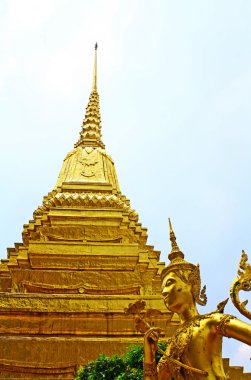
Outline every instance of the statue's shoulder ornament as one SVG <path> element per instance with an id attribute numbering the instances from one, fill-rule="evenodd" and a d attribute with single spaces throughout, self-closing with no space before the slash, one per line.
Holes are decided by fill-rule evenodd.
<path id="1" fill-rule="evenodd" d="M 227 336 L 226 329 L 227 324 L 233 319 L 236 319 L 236 317 L 232 315 L 228 314 L 224 314 L 224 309 L 228 301 L 228 298 L 218 304 L 216 310 L 208 314 L 209 322 L 215 329 L 216 333 L 223 336 Z"/>

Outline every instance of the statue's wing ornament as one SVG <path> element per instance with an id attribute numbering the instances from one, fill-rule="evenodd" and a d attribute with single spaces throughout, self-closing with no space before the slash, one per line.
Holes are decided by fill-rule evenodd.
<path id="1" fill-rule="evenodd" d="M 241 302 L 239 298 L 239 292 L 242 290 L 246 291 L 250 291 L 251 289 L 251 265 L 246 261 L 248 261 L 248 257 L 244 250 L 243 249 L 237 276 L 233 282 L 230 289 L 230 294 L 232 301 L 234 305 L 240 312 L 241 313 L 249 319 L 251 319 L 251 313 L 246 307 L 248 300 Z"/>

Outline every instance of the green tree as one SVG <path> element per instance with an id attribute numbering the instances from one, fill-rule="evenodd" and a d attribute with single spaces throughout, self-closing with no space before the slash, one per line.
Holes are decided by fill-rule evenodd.
<path id="1" fill-rule="evenodd" d="M 105 354 L 101 354 L 95 361 L 89 363 L 84 367 L 79 370 L 76 380 L 101 380 L 99 379 L 108 380 L 143 380 L 143 345 L 134 345 L 129 347 L 125 354 L 121 357 L 116 355 L 108 358 Z M 165 344 L 159 343 L 159 348 L 165 349 Z M 156 360 L 158 362 L 161 356 L 157 351 Z"/>

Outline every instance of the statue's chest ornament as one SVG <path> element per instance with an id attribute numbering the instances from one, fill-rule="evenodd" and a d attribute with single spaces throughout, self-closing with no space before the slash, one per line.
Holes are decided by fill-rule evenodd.
<path id="1" fill-rule="evenodd" d="M 210 318 L 211 320 L 214 313 L 208 313 L 210 314 L 200 315 L 186 322 L 181 326 L 177 329 L 173 336 L 167 340 L 167 346 L 166 355 L 161 358 L 159 363 L 160 367 L 162 365 L 168 366 L 176 380 L 181 380 L 185 379 L 190 380 L 194 379 L 193 373 L 197 372 L 199 374 L 203 377 L 207 377 L 208 375 L 206 371 L 199 370 L 189 366 L 182 363 L 182 357 L 190 343 L 196 330 L 198 330 L 201 326 L 201 321 Z M 231 319 L 236 319 L 232 316 L 227 314 L 222 314 L 222 316 L 216 325 L 216 330 L 219 335 L 226 335 L 225 327 L 229 323 Z M 223 377 L 218 380 L 225 379 L 225 377 Z"/>
<path id="2" fill-rule="evenodd" d="M 191 372 L 188 365 L 186 369 L 184 374 L 184 367 L 175 362 L 169 359 L 174 359 L 177 361 L 181 362 L 182 357 L 186 349 L 189 345 L 192 339 L 195 328 L 199 328 L 202 320 L 208 318 L 207 314 L 204 315 L 200 315 L 186 322 L 181 326 L 177 329 L 173 336 L 167 340 L 167 347 L 166 356 L 163 355 L 159 362 L 159 366 L 163 365 L 168 366 L 175 379 L 179 380 L 184 379 L 194 379 L 192 372 L 196 371 L 193 367 Z M 207 376 L 207 372 L 198 370 L 196 372 L 205 377 Z"/>

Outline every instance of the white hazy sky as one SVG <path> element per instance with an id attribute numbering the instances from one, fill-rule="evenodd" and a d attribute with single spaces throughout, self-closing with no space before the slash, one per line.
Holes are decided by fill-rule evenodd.
<path id="1" fill-rule="evenodd" d="M 231 283 L 236 275 L 242 248 L 246 250 L 251 260 L 251 104 L 251 1 L 213 0 L 208 1 L 194 0 L 122 0 L 118 1 L 78 0 L 0 0 L 0 126 L 1 214 L 0 257 L 6 258 L 6 248 L 21 240 L 22 225 L 29 220 L 45 194 L 52 190 L 64 157 L 72 148 L 77 139 L 91 87 L 94 43 L 98 40 L 98 85 L 101 103 L 103 138 L 107 151 L 114 159 L 121 188 L 139 214 L 141 223 L 148 228 L 148 242 L 161 252 L 165 261 L 169 251 L 168 216 L 172 219 L 178 242 L 188 261 L 201 263 L 202 282 L 207 284 L 208 305 L 199 312 L 213 311 L 217 304 L 228 296 Z M 238 342 L 227 340 L 224 346 L 224 355 L 230 357 L 232 365 L 245 365 L 245 371 L 251 371 L 250 359 L 251 348 Z M 229 302 L 225 310 L 245 320 Z"/>

